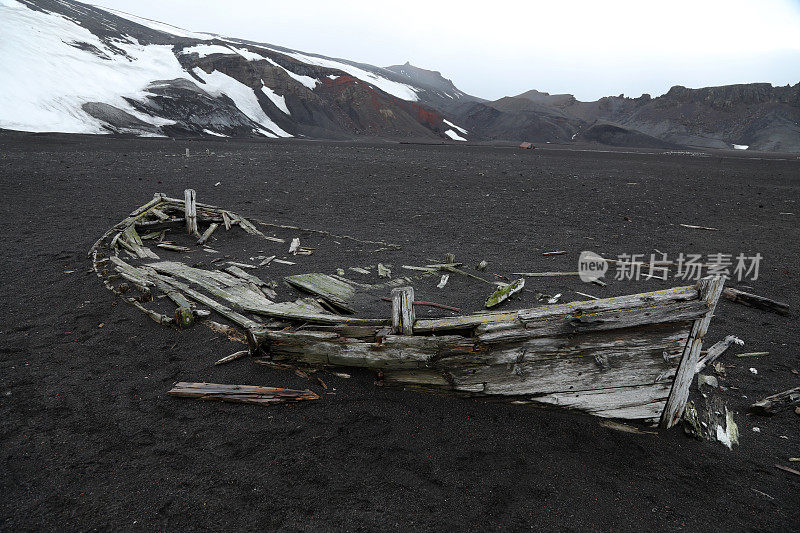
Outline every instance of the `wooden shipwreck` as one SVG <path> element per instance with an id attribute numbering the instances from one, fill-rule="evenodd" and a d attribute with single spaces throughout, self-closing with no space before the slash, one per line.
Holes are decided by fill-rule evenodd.
<path id="1" fill-rule="evenodd" d="M 377 370 L 384 383 L 462 394 L 560 406 L 608 418 L 635 420 L 671 427 L 681 418 L 696 369 L 704 336 L 723 287 L 723 278 L 704 278 L 695 285 L 612 298 L 573 302 L 511 311 L 496 311 L 444 318 L 415 318 L 414 291 L 403 278 L 382 285 L 392 296 L 392 317 L 364 318 L 350 315 L 349 297 L 360 286 L 340 275 L 302 274 L 286 277 L 285 282 L 317 297 L 278 303 L 268 281 L 238 267 L 213 269 L 191 267 L 179 261 L 163 260 L 145 244 L 139 233 L 184 229 L 200 238 L 201 246 L 218 227 L 238 226 L 252 235 L 263 235 L 249 220 L 224 209 L 195 202 L 193 190 L 182 201 L 159 194 L 101 237 L 90 251 L 94 267 L 106 286 L 162 324 L 188 327 L 203 306 L 223 316 L 244 330 L 251 354 L 262 353 L 276 362 L 336 367 L 359 367 Z M 175 313 L 171 316 L 149 309 L 146 302 L 159 295 L 174 302 Z"/>

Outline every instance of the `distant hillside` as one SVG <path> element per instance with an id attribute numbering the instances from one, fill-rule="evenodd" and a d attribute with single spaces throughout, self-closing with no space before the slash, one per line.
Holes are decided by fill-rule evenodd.
<path id="1" fill-rule="evenodd" d="M 485 103 L 472 103 L 456 108 L 456 118 L 485 140 L 506 139 L 510 140 L 555 141 L 587 140 L 618 145 L 622 142 L 635 143 L 625 145 L 674 146 L 727 149 L 746 146 L 752 150 L 800 152 L 800 83 L 793 86 L 777 87 L 762 83 L 695 89 L 675 86 L 665 95 L 655 98 L 643 94 L 640 98 L 608 97 L 592 102 L 581 102 L 571 95 L 555 95 L 534 91 Z M 620 130 L 613 130 L 605 126 L 617 126 Z M 604 125 L 587 132 L 596 125 Z M 621 131 L 631 132 L 621 136 Z"/>
<path id="2" fill-rule="evenodd" d="M 660 98 L 612 96 L 582 103 L 572 95 L 531 91 L 490 102 L 465 93 L 439 72 L 404 63 L 386 68 L 294 50 L 276 45 L 189 31 L 156 21 L 69 0 L 0 0 L 0 128 L 35 132 L 116 133 L 156 136 L 246 136 L 351 139 L 362 137 L 442 142 L 479 141 L 587 142 L 620 146 L 683 147 L 800 152 L 800 84 L 778 88 L 762 83 L 693 89 L 676 86 Z"/>
<path id="3" fill-rule="evenodd" d="M 467 139 L 472 135 L 446 119 L 436 105 L 444 99 L 472 99 L 450 84 L 444 92 L 430 83 L 416 84 L 409 76 L 374 66 L 295 51 L 279 46 L 189 31 L 155 21 L 68 0 L 3 0 L 0 4 L 0 33 L 3 43 L 0 59 L 0 102 L 0 128 L 20 130 L 179 136 L 184 135 L 302 137 L 348 139 L 362 136 L 440 140 Z"/>

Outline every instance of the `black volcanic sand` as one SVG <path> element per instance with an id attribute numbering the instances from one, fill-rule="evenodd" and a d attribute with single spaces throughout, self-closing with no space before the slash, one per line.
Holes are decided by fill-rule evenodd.
<path id="1" fill-rule="evenodd" d="M 739 284 L 798 308 L 800 160 L 749 159 L 738 154 L 714 154 L 710 157 L 578 151 L 549 147 L 526 152 L 502 147 L 235 141 L 190 141 L 0 134 L 0 185 L 3 224 L 0 401 L 0 506 L 4 530 L 329 530 L 500 530 L 797 530 L 800 524 L 800 477 L 774 468 L 800 455 L 800 417 L 791 411 L 767 418 L 745 414 L 753 400 L 799 384 L 798 321 L 721 301 L 707 338 L 713 341 L 733 333 L 747 341 L 721 358 L 728 365 L 724 395 L 741 430 L 741 444 L 730 451 L 718 443 L 694 441 L 677 428 L 655 436 L 623 433 L 600 426 L 595 418 L 567 412 L 375 387 L 373 373 L 353 370 L 351 379 L 322 374 L 330 388 L 320 401 L 269 407 L 170 398 L 165 393 L 176 380 L 204 381 L 321 389 L 292 373 L 268 369 L 244 360 L 214 368 L 215 360 L 242 347 L 202 326 L 183 332 L 161 327 L 108 292 L 90 270 L 87 250 L 103 232 L 159 190 L 178 197 L 186 186 L 197 189 L 198 199 L 267 221 L 402 244 L 403 253 L 387 253 L 394 268 L 453 253 L 470 266 L 485 258 L 494 272 L 574 270 L 581 249 L 615 256 L 622 253 L 760 253 L 765 257 L 758 280 Z M 678 281 L 612 282 L 605 289 L 566 278 L 529 280 L 528 288 L 576 299 L 575 290 L 608 297 L 682 284 Z M 451 278 L 452 285 L 425 295 L 450 305 L 486 295 L 466 281 Z M 303 259 L 302 272 L 349 266 L 320 251 Z M 507 307 L 536 305 L 530 292 Z M 770 351 L 768 357 L 736 358 L 742 351 Z M 716 232 L 682 228 L 679 223 L 717 227 Z M 548 250 L 569 250 L 568 256 L 542 257 Z"/>

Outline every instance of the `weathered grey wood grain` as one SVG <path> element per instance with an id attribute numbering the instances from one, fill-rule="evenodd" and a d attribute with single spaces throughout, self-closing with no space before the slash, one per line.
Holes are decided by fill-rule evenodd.
<path id="1" fill-rule="evenodd" d="M 517 318 L 517 311 L 507 312 L 498 311 L 500 312 L 486 312 L 469 315 L 453 317 L 447 317 L 432 319 L 417 319 L 414 324 L 414 330 L 418 333 L 428 333 L 441 331 L 462 330 L 466 330 L 474 328 L 482 324 L 505 323 Z"/>
<path id="2" fill-rule="evenodd" d="M 243 303 L 242 309 L 261 315 L 288 320 L 292 320 L 314 324 L 366 326 L 383 326 L 392 324 L 390 319 L 369 319 L 314 312 L 299 306 L 292 302 L 281 302 L 268 305 L 252 305 L 249 303 Z"/>
<path id="3" fill-rule="evenodd" d="M 725 353 L 730 346 L 735 343 L 739 343 L 743 344 L 743 341 L 732 335 L 728 335 L 722 340 L 716 343 L 710 347 L 705 355 L 700 357 L 697 363 L 695 373 L 701 372 L 704 368 L 714 362 L 718 358 Z"/>
<path id="4" fill-rule="evenodd" d="M 266 330 L 254 332 L 259 342 L 266 343 L 273 358 L 280 361 L 301 361 L 307 363 L 341 366 L 349 366 L 382 369 L 409 368 L 424 368 L 431 360 L 474 349 L 474 340 L 459 336 L 420 336 L 388 335 L 381 338 L 381 342 L 368 342 L 358 339 L 343 336 L 333 331 L 323 331 L 301 330 L 294 332 Z"/>
<path id="5" fill-rule="evenodd" d="M 413 303 L 414 299 L 414 291 L 413 287 L 403 287 L 393 289 L 391 293 L 392 303 L 392 326 L 395 334 L 409 335 L 413 335 L 413 326 L 415 319 L 415 315 Z"/>
<path id="6" fill-rule="evenodd" d="M 225 300 L 239 310 L 245 310 L 251 307 L 259 307 L 271 305 L 273 302 L 267 298 L 259 288 L 254 286 L 248 282 L 237 278 L 225 272 L 213 271 L 191 267 L 179 262 L 164 261 L 147 265 L 160 273 L 179 278 L 199 286 L 214 296 Z"/>
<path id="7" fill-rule="evenodd" d="M 671 389 L 671 383 L 658 383 L 648 385 L 632 386 L 550 394 L 531 398 L 532 401 L 581 411 L 601 417 L 634 420 L 658 421 Z"/>
<path id="8" fill-rule="evenodd" d="M 327 301 L 335 307 L 348 313 L 353 313 L 354 309 L 352 303 L 356 293 L 355 289 L 349 284 L 335 277 L 319 273 L 293 275 L 284 277 L 284 280 L 292 286 L 320 297 Z"/>
<path id="9" fill-rule="evenodd" d="M 219 223 L 211 223 L 202 235 L 197 241 L 197 245 L 201 245 L 205 244 L 214 232 L 219 226 Z"/>
<path id="10" fill-rule="evenodd" d="M 706 333 L 724 285 L 724 277 L 708 277 L 698 281 L 697 288 L 700 299 L 708 304 L 708 310 L 703 317 L 695 320 L 680 362 L 669 398 L 662 413 L 660 425 L 665 428 L 669 428 L 676 424 L 683 412 L 688 398 L 689 389 L 694 376 L 702 345 L 703 339 Z"/>
<path id="11" fill-rule="evenodd" d="M 153 272 L 154 276 L 181 291 L 187 296 L 204 305 L 212 309 L 229 320 L 246 329 L 257 328 L 260 324 L 232 310 L 228 307 L 201 293 L 192 289 L 187 285 L 171 278 Z"/>
<path id="12" fill-rule="evenodd" d="M 196 201 L 196 192 L 192 189 L 187 189 L 184 191 L 185 197 L 185 201 L 184 206 L 185 210 L 186 226 L 187 232 L 191 235 L 198 235 L 197 216 L 196 210 L 197 206 Z"/>
<path id="13" fill-rule="evenodd" d="M 236 385 L 205 383 L 179 382 L 167 393 L 172 396 L 185 397 L 207 400 L 220 400 L 232 402 L 261 404 L 268 405 L 278 403 L 284 403 L 318 399 L 321 398 L 317 394 L 307 389 L 300 390 L 244 385 Z"/>

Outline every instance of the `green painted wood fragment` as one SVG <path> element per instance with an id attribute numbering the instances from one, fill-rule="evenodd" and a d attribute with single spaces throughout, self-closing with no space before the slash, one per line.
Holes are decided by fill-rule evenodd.
<path id="1" fill-rule="evenodd" d="M 525 280 L 521 278 L 512 282 L 497 289 L 487 300 L 484 307 L 490 308 L 495 306 L 506 300 L 512 295 L 522 290 L 525 284 Z"/>

